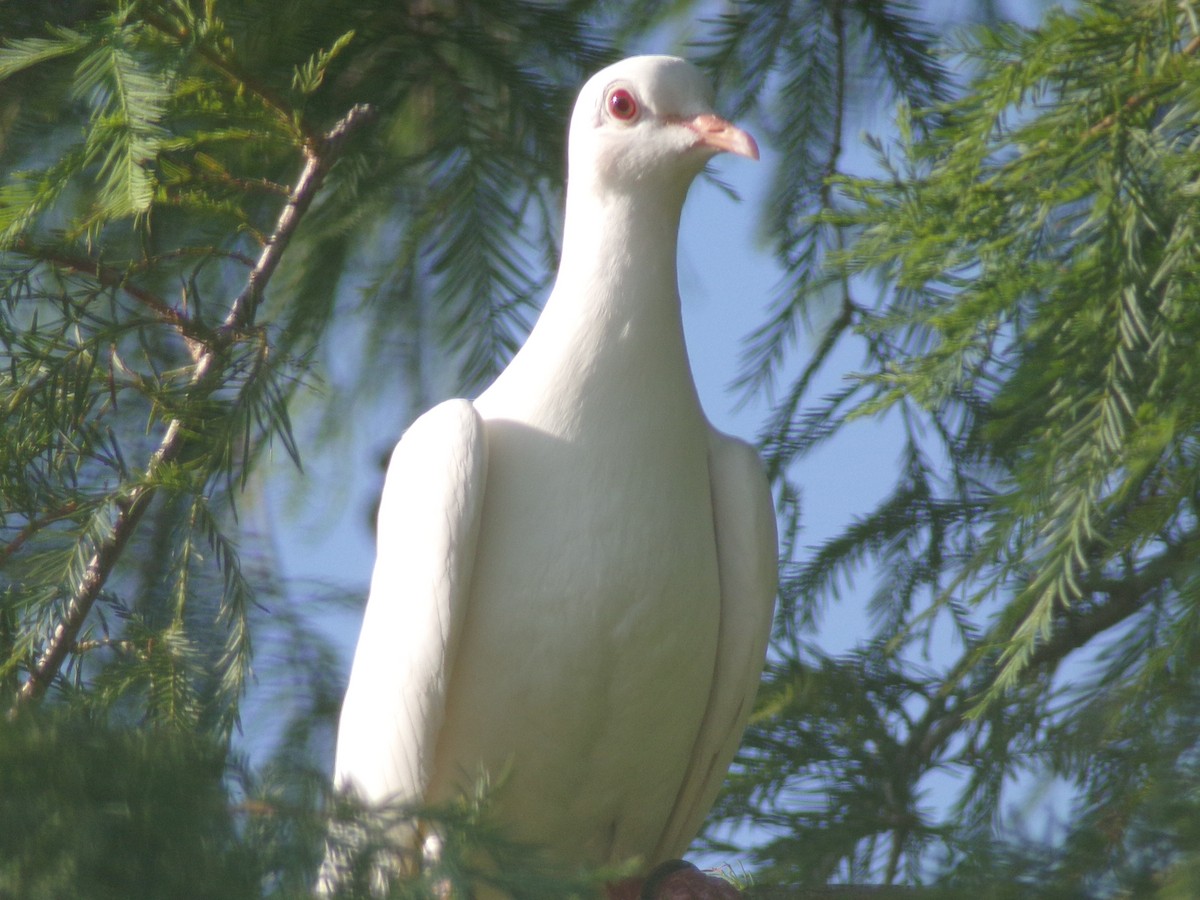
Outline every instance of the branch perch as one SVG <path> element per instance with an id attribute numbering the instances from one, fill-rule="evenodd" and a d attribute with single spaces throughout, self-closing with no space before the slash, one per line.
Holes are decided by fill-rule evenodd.
<path id="1" fill-rule="evenodd" d="M 186 443 L 184 422 L 177 417 L 169 422 L 161 443 L 151 457 L 146 470 L 148 477 L 128 491 L 118 504 L 118 511 L 108 535 L 98 542 L 54 632 L 18 692 L 10 717 L 25 705 L 39 701 L 62 668 L 87 617 L 155 494 L 153 476 L 160 467 L 177 459 Z M 192 388 L 203 388 L 228 345 L 251 323 L 271 278 L 298 225 L 313 200 L 348 135 L 368 118 L 372 110 L 363 105 L 355 106 L 321 140 L 304 142 L 304 165 L 276 222 L 275 227 L 251 272 L 241 293 L 234 299 L 217 335 L 207 339 L 197 357 L 191 380 Z M 101 278 L 99 269 L 88 273 Z"/>

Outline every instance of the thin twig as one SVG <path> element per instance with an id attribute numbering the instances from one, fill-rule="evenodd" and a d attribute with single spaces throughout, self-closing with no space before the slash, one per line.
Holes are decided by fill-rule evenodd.
<path id="1" fill-rule="evenodd" d="M 213 257 L 236 262 L 248 268 L 252 268 L 255 263 L 254 259 L 240 252 L 212 247 L 199 246 L 179 248 L 142 259 L 132 261 L 130 265 L 133 269 L 144 270 L 171 260 L 195 257 Z"/>
<path id="2" fill-rule="evenodd" d="M 1086 644 L 1097 635 L 1124 622 L 1153 602 L 1157 587 L 1180 561 L 1194 557 L 1200 536 L 1192 534 L 1159 555 L 1136 574 L 1114 581 L 1097 580 L 1088 586 L 1088 593 L 1107 594 L 1107 600 L 1085 608 L 1079 607 L 1069 610 L 1055 623 L 1052 636 L 1033 651 L 1021 675 L 1023 683 L 1045 677 L 1046 670 L 1052 670 L 1068 655 Z M 920 720 L 913 728 L 904 754 L 913 768 L 926 769 L 968 719 L 965 711 L 969 705 L 961 689 L 934 699 Z M 956 685 L 979 663 L 976 651 L 970 650 L 945 681 Z"/>
<path id="3" fill-rule="evenodd" d="M 4 565 L 13 554 L 19 550 L 29 538 L 45 527 L 70 516 L 78 509 L 78 504 L 71 500 L 59 508 L 39 518 L 29 520 L 17 533 L 11 541 L 0 547 L 0 568 Z"/>
<path id="4" fill-rule="evenodd" d="M 130 654 L 138 652 L 140 648 L 136 642 L 123 639 L 100 639 L 76 642 L 70 650 L 76 654 L 104 649 L 110 649 L 121 653 Z"/>
<path id="5" fill-rule="evenodd" d="M 131 489 L 122 500 L 108 536 L 99 541 L 57 627 L 18 692 L 10 717 L 20 708 L 41 698 L 63 665 L 93 605 L 147 509 L 155 491 L 154 475 L 162 466 L 176 460 L 185 446 L 185 426 L 181 418 L 171 419 L 161 443 L 148 462 L 146 479 Z M 364 106 L 355 106 L 321 141 L 305 143 L 305 164 L 277 221 L 271 236 L 250 275 L 245 288 L 232 303 L 217 337 L 208 341 L 197 359 L 191 381 L 194 388 L 204 384 L 229 343 L 251 322 L 264 291 L 304 212 L 308 209 L 347 135 L 368 117 L 370 110 Z"/>
<path id="6" fill-rule="evenodd" d="M 62 269 L 88 276 L 104 287 L 118 289 L 149 310 L 163 322 L 176 328 L 187 338 L 202 343 L 212 338 L 211 332 L 152 292 L 130 281 L 125 273 L 86 256 L 78 256 L 63 252 L 55 248 L 36 245 L 24 237 L 13 243 L 14 250 L 33 259 L 52 264 Z"/>
<path id="7" fill-rule="evenodd" d="M 1089 139 L 1111 127 L 1117 121 L 1118 113 L 1114 112 L 1107 115 L 1092 126 L 1084 133 L 1084 138 Z M 1122 105 L 1121 112 L 1127 112 L 1137 107 L 1147 100 L 1151 96 L 1143 92 L 1138 92 L 1128 97 Z M 1200 50 L 1200 35 L 1196 35 L 1179 52 L 1184 56 L 1190 56 Z"/>
<path id="8" fill-rule="evenodd" d="M 226 187 L 230 187 L 247 193 L 260 192 L 286 197 L 290 195 L 290 190 L 289 186 L 265 178 L 245 178 L 236 176 L 223 171 L 219 173 L 199 172 L 193 171 L 193 177 L 200 181 L 211 182 Z"/>
<path id="9" fill-rule="evenodd" d="M 321 141 L 305 143 L 305 165 L 287 203 L 281 212 L 274 231 L 264 247 L 254 268 L 250 273 L 245 288 L 232 304 L 223 326 L 226 330 L 244 328 L 251 323 L 267 283 L 273 274 L 285 249 L 302 217 L 307 210 L 346 137 L 372 114 L 371 108 L 360 104 L 352 108 Z"/>

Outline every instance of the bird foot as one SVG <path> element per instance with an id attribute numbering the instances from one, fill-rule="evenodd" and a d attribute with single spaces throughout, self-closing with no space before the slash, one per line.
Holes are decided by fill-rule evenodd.
<path id="1" fill-rule="evenodd" d="M 646 876 L 629 878 L 609 884 L 606 891 L 607 900 L 744 900 L 744 894 L 727 880 L 700 870 L 694 865 L 683 860 L 670 860 L 659 865 Z"/>

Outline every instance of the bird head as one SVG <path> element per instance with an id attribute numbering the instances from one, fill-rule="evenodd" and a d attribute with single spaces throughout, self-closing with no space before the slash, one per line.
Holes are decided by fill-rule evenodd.
<path id="1" fill-rule="evenodd" d="M 582 87 L 571 121 L 569 140 L 569 164 L 572 180 L 588 179 L 595 190 L 620 192 L 649 190 L 657 184 L 686 188 L 711 157 L 720 152 L 730 152 L 753 159 L 760 157 L 753 137 L 714 113 L 711 87 L 699 69 L 682 59 L 668 56 L 641 56 L 625 59 L 598 72 Z"/>

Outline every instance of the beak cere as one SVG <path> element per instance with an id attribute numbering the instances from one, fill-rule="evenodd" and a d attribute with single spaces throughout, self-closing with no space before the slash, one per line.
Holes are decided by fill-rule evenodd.
<path id="1" fill-rule="evenodd" d="M 718 152 L 729 152 L 755 160 L 759 160 L 759 151 L 756 141 L 749 133 L 736 127 L 724 119 L 714 114 L 705 113 L 684 121 L 685 125 L 696 133 L 698 137 L 697 146 L 707 146 Z"/>

